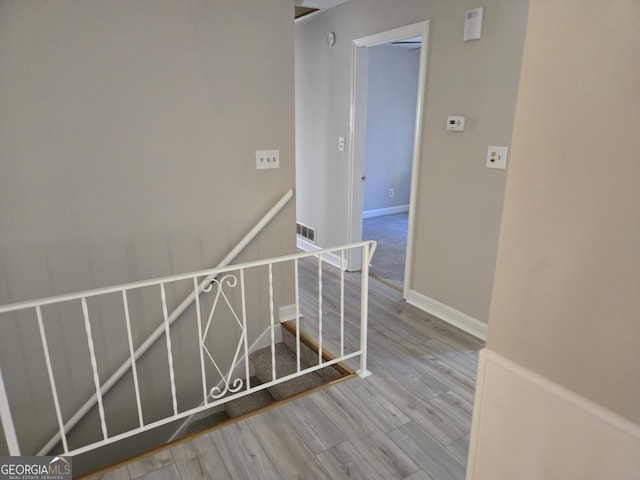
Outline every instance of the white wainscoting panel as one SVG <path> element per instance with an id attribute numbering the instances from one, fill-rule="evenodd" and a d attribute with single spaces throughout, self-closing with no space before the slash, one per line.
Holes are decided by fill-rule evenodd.
<path id="1" fill-rule="evenodd" d="M 467 475 L 467 480 L 634 480 L 640 479 L 640 426 L 547 379 L 492 351 L 484 349 L 480 354 Z"/>

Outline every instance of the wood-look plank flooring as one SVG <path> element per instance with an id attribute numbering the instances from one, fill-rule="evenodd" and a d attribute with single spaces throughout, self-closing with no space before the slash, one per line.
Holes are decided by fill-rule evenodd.
<path id="1" fill-rule="evenodd" d="M 356 377 L 226 426 L 200 435 L 90 478 L 97 480 L 230 479 L 361 479 L 462 480 L 465 476 L 477 364 L 477 353 L 483 346 L 483 342 L 407 304 L 399 292 L 371 278 L 369 310 L 369 378 Z M 330 268 L 323 267 L 323 345 L 335 354 L 340 350 L 339 301 L 332 297 L 339 289 L 339 276 Z M 349 299 L 345 303 L 345 351 L 350 352 L 358 342 L 359 274 L 346 273 L 345 288 Z M 317 332 L 317 288 L 310 287 L 310 292 L 301 296 L 305 314 L 304 331 Z M 317 264 L 301 265 L 301 283 L 311 285 L 316 281 Z M 351 360 L 350 366 L 358 369 L 358 362 Z"/>

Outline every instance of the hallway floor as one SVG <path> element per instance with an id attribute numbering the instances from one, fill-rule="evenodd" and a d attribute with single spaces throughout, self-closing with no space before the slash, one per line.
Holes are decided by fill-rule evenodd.
<path id="1" fill-rule="evenodd" d="M 431 316 L 404 302 L 399 292 L 371 278 L 369 304 L 369 370 L 373 375 L 363 379 L 356 377 L 224 427 L 200 435 L 90 478 L 107 480 L 218 479 L 358 479 L 464 480 L 465 475 L 478 354 L 483 342 Z M 348 287 L 358 289 L 359 274 L 346 274 Z M 331 350 L 335 338 L 328 323 L 325 331 L 327 348 Z"/>

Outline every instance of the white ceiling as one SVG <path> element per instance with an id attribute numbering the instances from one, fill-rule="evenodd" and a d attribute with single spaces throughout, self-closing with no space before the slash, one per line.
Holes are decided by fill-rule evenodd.
<path id="1" fill-rule="evenodd" d="M 296 6 L 302 6 L 312 8 L 323 9 L 327 9 L 333 7 L 342 3 L 346 2 L 348 0 L 296 0 Z"/>

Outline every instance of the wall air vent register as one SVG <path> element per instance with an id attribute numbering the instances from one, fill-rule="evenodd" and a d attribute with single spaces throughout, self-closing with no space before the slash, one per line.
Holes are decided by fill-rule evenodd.
<path id="1" fill-rule="evenodd" d="M 316 242 L 316 229 L 303 224 L 299 222 L 296 225 L 296 234 L 315 244 Z"/>

